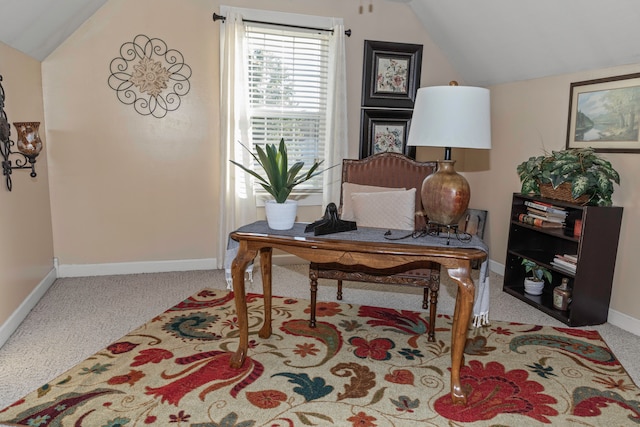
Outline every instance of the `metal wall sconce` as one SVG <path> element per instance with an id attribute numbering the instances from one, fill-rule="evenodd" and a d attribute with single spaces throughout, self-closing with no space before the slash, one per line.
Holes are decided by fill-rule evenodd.
<path id="1" fill-rule="evenodd" d="M 17 143 L 10 139 L 11 133 L 10 127 L 4 107 L 5 99 L 5 93 L 2 84 L 2 77 L 0 74 L 0 152 L 3 158 L 2 164 L 3 174 L 6 180 L 7 190 L 12 191 L 12 182 L 11 178 L 12 170 L 17 169 L 31 169 L 30 177 L 36 177 L 35 165 L 36 159 L 43 147 L 42 142 L 38 134 L 39 122 L 17 122 L 13 123 L 17 132 Z M 13 159 L 14 163 L 8 158 L 12 155 L 17 155 L 18 157 Z M 12 146 L 16 146 L 18 151 L 12 151 Z"/>

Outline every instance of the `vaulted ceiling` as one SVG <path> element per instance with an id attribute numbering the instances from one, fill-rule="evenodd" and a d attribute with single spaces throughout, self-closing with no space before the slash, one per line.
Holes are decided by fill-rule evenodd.
<path id="1" fill-rule="evenodd" d="M 465 83 L 482 86 L 628 64 L 640 63 L 640 1 L 636 0 L 412 0 L 411 5 L 433 40 L 447 56 L 454 67 L 464 79 Z"/>
<path id="2" fill-rule="evenodd" d="M 108 0 L 65 0 L 61 1 L 41 0 L 0 0 L 0 41 L 40 61 L 44 59 L 61 44 L 84 22 Z"/>
<path id="3" fill-rule="evenodd" d="M 640 63 L 640 0 L 374 0 L 409 3 L 434 41 L 446 55 L 468 85 L 489 86 L 495 84 L 620 65 Z M 0 40 L 38 60 L 44 59 L 86 20 L 108 0 L 0 0 Z"/>

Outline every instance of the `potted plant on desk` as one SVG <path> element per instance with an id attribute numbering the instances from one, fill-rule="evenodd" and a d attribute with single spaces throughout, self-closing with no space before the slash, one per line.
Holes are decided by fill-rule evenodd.
<path id="1" fill-rule="evenodd" d="M 545 278 L 550 284 L 552 281 L 552 276 L 549 270 L 528 259 L 522 259 L 522 264 L 525 268 L 525 274 L 531 273 L 532 274 L 524 279 L 525 292 L 534 295 L 538 295 L 542 294 L 545 282 Z"/>
<path id="2" fill-rule="evenodd" d="M 563 200 L 572 203 L 583 205 L 611 206 L 614 189 L 614 183 L 620 185 L 620 177 L 618 173 L 612 166 L 610 162 L 598 156 L 593 148 L 573 148 L 550 153 L 543 156 L 531 157 L 517 166 L 517 171 L 522 184 L 521 193 L 526 194 L 533 193 L 547 198 Z"/>
<path id="3" fill-rule="evenodd" d="M 241 144 L 251 155 L 263 170 L 265 176 L 261 175 L 254 170 L 233 160 L 229 161 L 257 179 L 259 184 L 274 198 L 265 201 L 265 212 L 269 227 L 276 230 L 292 229 L 297 213 L 297 201 L 288 199 L 294 187 L 324 172 L 324 170 L 317 170 L 322 162 L 316 161 L 306 173 L 301 171 L 304 165 L 303 161 L 296 161 L 289 169 L 287 150 L 284 138 L 281 138 L 278 148 L 275 144 L 266 144 L 264 149 L 256 144 L 256 155 L 245 145 Z"/>

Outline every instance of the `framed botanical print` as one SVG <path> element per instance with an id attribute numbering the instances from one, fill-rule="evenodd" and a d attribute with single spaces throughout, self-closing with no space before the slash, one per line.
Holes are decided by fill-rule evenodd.
<path id="1" fill-rule="evenodd" d="M 415 146 L 407 146 L 407 140 L 412 114 L 411 110 L 395 110 L 361 109 L 361 124 L 360 159 L 383 152 L 394 152 L 404 154 L 414 159 L 416 150 Z"/>
<path id="2" fill-rule="evenodd" d="M 407 44 L 365 40 L 364 45 L 364 59 L 362 101 L 362 107 L 413 108 L 418 87 L 419 89 L 423 46 L 415 44 Z"/>
<path id="3" fill-rule="evenodd" d="M 640 73 L 572 83 L 570 89 L 569 115 L 566 148 L 581 148 L 592 147 L 597 152 L 631 152 L 640 153 Z"/>

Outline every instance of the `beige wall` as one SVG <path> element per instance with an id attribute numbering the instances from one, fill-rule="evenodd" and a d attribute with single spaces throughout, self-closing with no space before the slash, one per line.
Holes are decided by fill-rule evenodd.
<path id="1" fill-rule="evenodd" d="M 47 116 L 55 255 L 61 264 L 89 264 L 218 258 L 216 252 L 219 174 L 219 34 L 221 23 L 212 21 L 212 12 L 219 12 L 219 2 L 215 1 L 111 0 L 43 62 L 44 99 Z M 333 0 L 319 2 L 275 0 L 269 2 L 269 9 L 289 12 L 342 17 L 354 34 L 347 39 L 348 77 L 349 150 L 351 156 L 358 157 L 360 98 L 364 39 L 424 44 L 423 84 L 441 84 L 457 76 L 429 39 L 408 5 L 390 2 L 376 2 L 374 13 L 358 14 L 358 3 Z M 132 41 L 137 34 L 161 38 L 172 48 L 180 51 L 193 71 L 191 90 L 183 99 L 180 108 L 161 119 L 141 116 L 130 106 L 120 103 L 107 83 L 110 61 L 118 55 L 121 44 Z M 322 207 L 301 209 L 300 220 L 316 220 L 322 213 Z M 234 0 L 224 3 L 242 7 L 264 7 L 262 2 Z"/>
<path id="2" fill-rule="evenodd" d="M 491 87 L 492 109 L 492 148 L 489 153 L 490 170 L 465 174 L 471 183 L 472 191 L 471 206 L 489 210 L 489 245 L 491 249 L 491 259 L 504 265 L 506 254 L 511 194 L 520 190 L 520 182 L 516 172 L 517 165 L 531 156 L 541 155 L 544 151 L 559 150 L 565 148 L 567 127 L 570 83 L 574 82 L 638 72 L 640 65 L 634 65 L 538 79 Z M 602 153 L 603 157 L 610 161 L 621 176 L 621 185 L 615 187 L 613 201 L 615 205 L 624 206 L 624 210 L 610 308 L 623 316 L 631 316 L 637 323 L 640 318 L 640 289 L 637 285 L 636 259 L 640 253 L 640 225 L 637 220 L 640 213 L 639 193 L 637 189 L 640 184 L 640 154 L 620 154 Z"/>
<path id="3" fill-rule="evenodd" d="M 21 121 L 41 121 L 41 137 L 44 143 L 44 150 L 37 160 L 37 178 L 31 178 L 28 170 L 14 170 L 12 174 L 13 189 L 10 193 L 6 188 L 4 176 L 0 176 L 0 222 L 2 229 L 2 237 L 0 245 L 0 325 L 2 325 L 29 294 L 53 268 L 53 250 L 47 160 L 44 152 L 47 148 L 43 108 L 40 63 L 0 42 L 0 73 L 6 97 L 5 110 L 10 123 Z M 16 141 L 16 129 L 11 125 L 11 139 Z M 14 165 L 17 156 L 12 156 Z"/>

